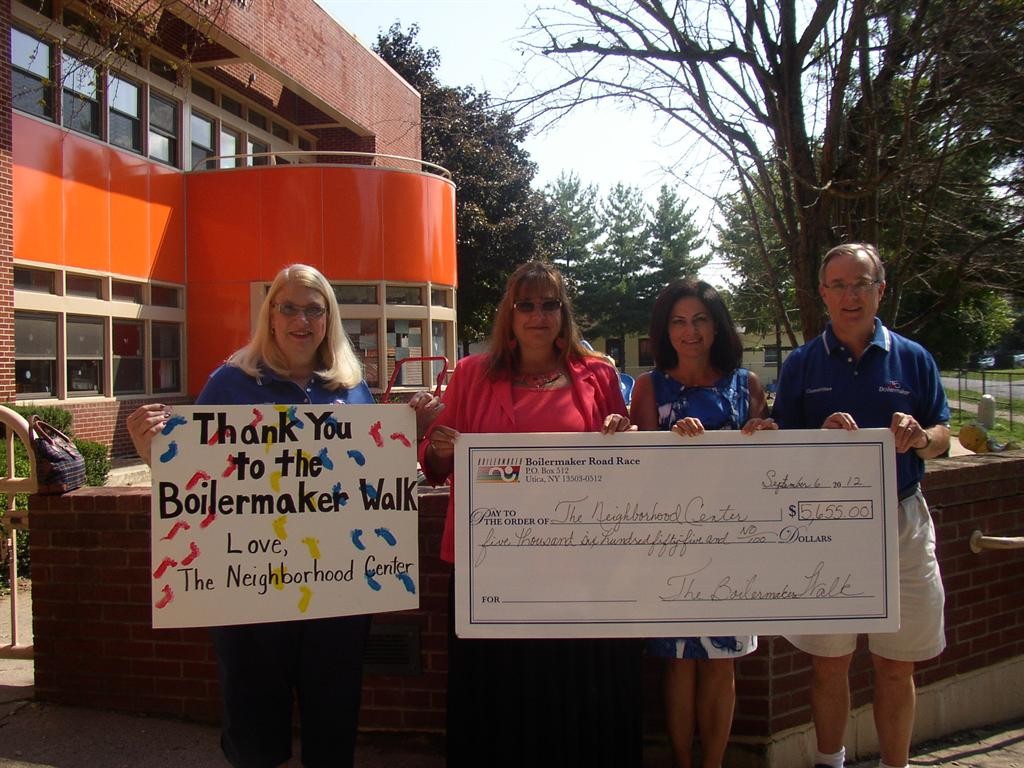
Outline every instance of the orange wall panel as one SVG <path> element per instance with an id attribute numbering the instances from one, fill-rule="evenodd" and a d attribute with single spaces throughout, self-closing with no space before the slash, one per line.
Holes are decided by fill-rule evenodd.
<path id="1" fill-rule="evenodd" d="M 184 176 L 181 172 L 15 112 L 13 157 L 15 258 L 136 277 L 181 283 L 185 281 Z"/>
<path id="2" fill-rule="evenodd" d="M 149 207 L 149 247 L 151 276 L 155 279 L 183 284 L 186 280 L 185 185 L 185 175 L 175 170 L 156 163 L 149 163 L 150 202 Z"/>
<path id="3" fill-rule="evenodd" d="M 322 181 L 323 173 L 320 168 L 283 167 L 258 172 L 260 216 L 258 220 L 261 235 L 259 257 L 261 275 L 275 274 L 284 267 L 294 263 L 303 263 L 324 271 L 323 226 L 324 211 Z M 247 172 L 240 172 L 232 175 L 244 176 Z"/>
<path id="4" fill-rule="evenodd" d="M 383 279 L 385 270 L 382 257 L 381 232 L 381 178 L 387 171 L 372 169 L 338 168 L 325 172 L 323 181 L 325 274 L 334 279 L 363 280 L 377 281 Z"/>
<path id="5" fill-rule="evenodd" d="M 64 262 L 66 266 L 103 271 L 110 271 L 110 180 L 109 149 L 105 146 L 68 132 L 62 143 L 62 166 L 64 205 Z"/>
<path id="6" fill-rule="evenodd" d="M 456 223 L 454 187 L 451 191 L 436 186 L 433 190 L 431 201 L 432 218 L 438 222 L 437 239 L 431 270 L 431 279 L 436 283 L 458 286 Z"/>
<path id="7" fill-rule="evenodd" d="M 432 235 L 436 224 L 429 215 L 430 207 L 430 195 L 423 176 L 406 173 L 394 172 L 384 178 L 382 188 L 382 219 L 381 230 L 384 262 L 387 266 L 388 279 L 402 281 L 428 281 L 431 276 L 431 264 Z"/>
<path id="8" fill-rule="evenodd" d="M 63 263 L 62 228 L 59 224 L 63 219 L 63 204 L 60 150 L 57 140 L 59 132 L 41 125 L 35 120 L 15 113 L 13 117 L 13 181 L 14 203 L 13 207 L 14 257 L 59 265 Z"/>
<path id="9" fill-rule="evenodd" d="M 259 175 L 251 172 L 200 172 L 186 176 L 188 281 L 224 282 L 261 279 L 259 259 L 261 234 L 263 229 L 259 204 Z"/>
<path id="10" fill-rule="evenodd" d="M 131 275 L 136 274 L 140 265 L 150 263 L 149 191 L 150 187 L 148 166 L 152 164 L 140 157 L 124 153 L 110 153 L 110 246 L 109 269 L 115 273 Z"/>
<path id="11" fill-rule="evenodd" d="M 187 353 L 188 366 L 187 389 L 191 396 L 197 396 L 211 372 L 222 363 L 227 356 L 246 343 L 250 337 L 250 281 L 235 282 L 193 283 L 189 284 L 187 322 L 188 330 Z"/>

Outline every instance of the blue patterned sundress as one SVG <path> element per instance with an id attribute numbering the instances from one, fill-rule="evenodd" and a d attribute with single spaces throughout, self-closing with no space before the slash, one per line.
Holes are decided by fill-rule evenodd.
<path id="1" fill-rule="evenodd" d="M 749 370 L 741 368 L 708 387 L 686 387 L 661 370 L 655 369 L 650 374 L 657 406 L 659 430 L 669 430 L 679 420 L 688 416 L 698 418 L 706 430 L 739 429 L 747 421 L 749 412 Z M 650 638 L 647 643 L 648 654 L 655 656 L 684 659 L 707 659 L 740 657 L 750 653 L 757 648 L 757 636 Z"/>

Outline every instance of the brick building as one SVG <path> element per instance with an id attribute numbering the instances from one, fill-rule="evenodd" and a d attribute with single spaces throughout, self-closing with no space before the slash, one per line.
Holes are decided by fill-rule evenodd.
<path id="1" fill-rule="evenodd" d="M 378 392 L 386 388 L 397 359 L 433 354 L 451 357 L 455 347 L 455 290 L 454 185 L 437 169 L 420 162 L 419 95 L 386 64 L 310 0 L 201 0 L 154 2 L 126 17 L 112 5 L 55 0 L 14 0 L 0 8 L 7 58 L 0 92 L 0 401 L 64 406 L 74 413 L 76 435 L 112 445 L 114 455 L 131 453 L 123 418 L 143 401 L 186 402 L 198 392 L 210 370 L 246 340 L 269 279 L 284 265 L 300 261 L 319 268 L 335 285 L 345 327 L 365 364 L 368 383 Z M 425 365 L 402 366 L 400 382 L 414 387 L 432 379 L 438 370 Z"/>

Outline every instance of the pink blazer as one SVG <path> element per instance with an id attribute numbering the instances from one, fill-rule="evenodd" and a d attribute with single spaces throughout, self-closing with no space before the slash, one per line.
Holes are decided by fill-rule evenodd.
<path id="1" fill-rule="evenodd" d="M 506 374 L 497 379 L 487 376 L 488 354 L 479 354 L 465 358 L 458 363 L 442 399 L 445 405 L 434 424 L 448 426 L 464 433 L 531 432 L 530 424 L 517 423 L 513 406 L 511 378 Z M 612 413 L 627 414 L 615 369 L 601 358 L 588 357 L 568 362 L 574 403 L 584 418 L 587 431 L 600 431 L 606 417 Z M 454 488 L 449 500 L 440 554 L 445 561 L 454 563 Z M 437 486 L 449 478 L 428 475 L 427 480 Z M 428 443 L 425 439 L 420 448 L 421 457 Z"/>

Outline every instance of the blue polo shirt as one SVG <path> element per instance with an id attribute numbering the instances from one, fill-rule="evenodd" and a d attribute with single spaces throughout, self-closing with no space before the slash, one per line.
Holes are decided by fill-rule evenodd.
<path id="1" fill-rule="evenodd" d="M 850 413 L 860 428 L 890 428 L 893 412 L 909 413 L 925 428 L 949 421 L 949 409 L 937 366 L 931 355 L 920 345 L 889 330 L 876 317 L 874 335 L 860 359 L 856 360 L 835 336 L 830 323 L 821 335 L 792 352 L 784 362 L 772 413 L 773 417 L 782 429 L 819 429 L 830 414 L 839 411 Z M 896 454 L 898 488 L 901 493 L 924 477 L 924 463 L 914 450 Z"/>
<path id="2" fill-rule="evenodd" d="M 235 366 L 225 364 L 216 369 L 211 375 L 196 400 L 197 405 L 297 404 L 374 404 L 374 399 L 364 380 L 351 389 L 342 388 L 335 390 L 327 389 L 319 377 L 315 375 L 305 388 L 291 380 L 282 377 L 271 371 L 264 371 L 261 376 L 254 378 Z"/>

